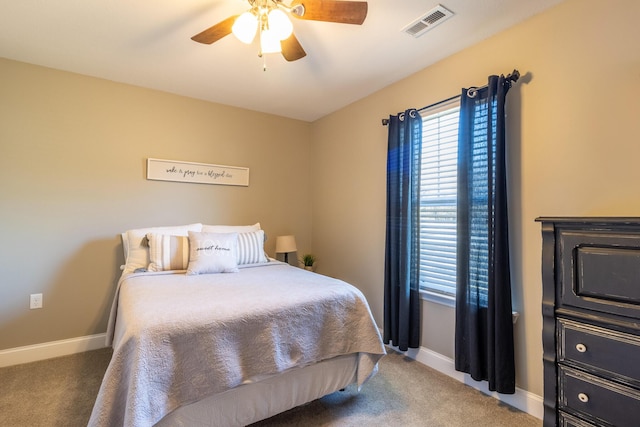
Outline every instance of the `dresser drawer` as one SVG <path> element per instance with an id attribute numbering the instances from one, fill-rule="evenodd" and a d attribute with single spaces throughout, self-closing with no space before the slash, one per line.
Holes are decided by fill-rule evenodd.
<path id="1" fill-rule="evenodd" d="M 558 401 L 559 409 L 569 412 L 579 413 L 596 424 L 609 426 L 624 427 L 638 426 L 640 418 L 640 391 L 635 389 L 612 382 L 590 374 L 563 366 L 559 366 Z"/>
<path id="2" fill-rule="evenodd" d="M 558 427 L 597 427 L 596 425 L 578 418 L 562 411 L 559 411 L 559 420 Z"/>
<path id="3" fill-rule="evenodd" d="M 560 242 L 559 269 L 561 284 L 558 289 L 558 302 L 560 306 L 577 307 L 634 318 L 640 318 L 640 234 L 610 230 L 579 230 L 561 229 L 559 233 Z"/>
<path id="4" fill-rule="evenodd" d="M 558 361 L 578 364 L 620 375 L 625 377 L 622 381 L 629 382 L 633 385 L 640 386 L 640 337 L 566 319 L 559 318 L 557 322 L 558 326 Z"/>

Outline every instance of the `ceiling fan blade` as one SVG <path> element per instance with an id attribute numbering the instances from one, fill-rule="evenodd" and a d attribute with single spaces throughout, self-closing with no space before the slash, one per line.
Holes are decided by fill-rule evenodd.
<path id="1" fill-rule="evenodd" d="M 324 0 L 295 0 L 290 7 L 294 10 L 292 14 L 298 18 L 302 19 L 351 24 L 361 25 L 364 21 L 367 15 L 368 5 L 367 1 L 346 1 Z M 304 10 L 302 14 L 296 13 L 296 10 Z M 304 7 L 300 9 L 295 8 L 300 5 Z"/>
<path id="2" fill-rule="evenodd" d="M 205 44 L 211 44 L 228 35 L 232 32 L 232 27 L 238 15 L 234 15 L 201 32 L 197 34 L 190 38 L 197 42 Z"/>
<path id="3" fill-rule="evenodd" d="M 292 32 L 290 37 L 282 41 L 281 40 L 282 54 L 285 59 L 290 62 L 295 61 L 302 58 L 306 56 L 306 53 L 296 37 Z"/>

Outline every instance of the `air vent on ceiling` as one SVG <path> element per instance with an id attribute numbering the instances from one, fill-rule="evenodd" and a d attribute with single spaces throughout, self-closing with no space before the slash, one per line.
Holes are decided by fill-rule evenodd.
<path id="1" fill-rule="evenodd" d="M 450 18 L 455 14 L 441 5 L 437 5 L 436 7 L 429 11 L 424 15 L 404 28 L 402 31 L 416 38 L 422 35 L 429 30 Z"/>

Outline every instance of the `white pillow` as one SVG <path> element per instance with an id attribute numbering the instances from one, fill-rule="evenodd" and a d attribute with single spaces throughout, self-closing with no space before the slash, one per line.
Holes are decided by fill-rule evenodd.
<path id="1" fill-rule="evenodd" d="M 243 233 L 238 233 L 238 256 L 237 261 L 238 265 L 260 263 L 264 263 L 269 262 L 264 251 L 264 243 L 265 239 L 263 230 L 262 230 Z"/>
<path id="2" fill-rule="evenodd" d="M 227 233 L 234 233 L 232 232 L 241 233 L 250 232 L 260 230 L 262 229 L 259 222 L 253 225 L 236 226 L 222 225 L 203 225 L 200 231 L 204 232 Z"/>
<path id="3" fill-rule="evenodd" d="M 237 251 L 238 233 L 215 233 L 195 232 L 189 231 L 190 257 L 186 274 L 191 275 L 215 273 L 227 273 L 238 272 L 237 263 Z"/>
<path id="4" fill-rule="evenodd" d="M 148 271 L 187 270 L 189 259 L 189 241 L 187 236 L 177 236 L 165 234 L 153 233 L 148 233 L 147 237 L 149 245 L 149 249 L 150 263 L 148 267 Z"/>
<path id="5" fill-rule="evenodd" d="M 124 252 L 126 257 L 125 260 L 125 266 L 123 274 L 131 273 L 140 268 L 147 269 L 150 263 L 149 248 L 145 238 L 148 233 L 156 233 L 174 235 L 187 236 L 189 231 L 199 231 L 203 228 L 201 223 L 178 226 L 153 227 L 128 230 L 126 233 L 126 240 L 123 235 Z"/>

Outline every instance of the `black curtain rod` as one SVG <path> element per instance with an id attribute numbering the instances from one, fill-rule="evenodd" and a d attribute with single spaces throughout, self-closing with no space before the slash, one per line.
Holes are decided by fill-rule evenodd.
<path id="1" fill-rule="evenodd" d="M 423 107 L 416 110 L 419 112 L 448 102 L 460 97 L 460 94 L 451 97 Z M 520 74 L 518 70 L 514 69 L 512 73 L 508 74 L 505 79 L 511 82 L 516 82 L 520 78 Z M 474 98 L 478 91 L 488 87 L 488 84 L 480 87 L 472 87 L 467 90 L 467 95 Z M 382 125 L 386 127 L 389 123 L 389 119 L 385 118 L 386 119 L 382 119 Z"/>

